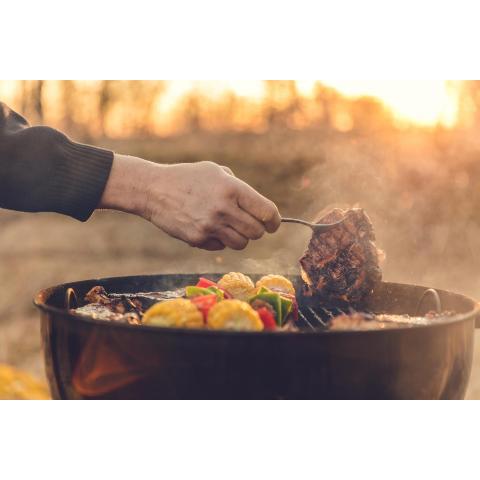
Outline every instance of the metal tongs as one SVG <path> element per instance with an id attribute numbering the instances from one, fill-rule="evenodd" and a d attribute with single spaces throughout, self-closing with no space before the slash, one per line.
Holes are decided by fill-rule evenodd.
<path id="1" fill-rule="evenodd" d="M 303 225 L 311 228 L 315 232 L 324 233 L 341 224 L 345 221 L 346 217 L 336 222 L 330 224 L 326 224 L 314 223 L 299 219 L 291 218 L 282 218 L 280 222 L 289 223 L 295 223 Z"/>

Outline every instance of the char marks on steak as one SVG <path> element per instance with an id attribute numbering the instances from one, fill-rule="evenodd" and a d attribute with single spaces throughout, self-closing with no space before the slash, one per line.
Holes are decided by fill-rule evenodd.
<path id="1" fill-rule="evenodd" d="M 380 253 L 375 244 L 375 235 L 371 221 L 363 209 L 355 208 L 348 210 L 335 209 L 318 219 L 316 223 L 333 223 L 346 217 L 345 221 L 341 224 L 327 232 L 321 233 L 314 231 L 306 251 L 300 260 L 302 278 L 304 282 L 304 296 L 316 296 L 318 299 L 331 305 L 344 302 L 353 305 L 361 305 L 382 277 L 379 262 Z"/>

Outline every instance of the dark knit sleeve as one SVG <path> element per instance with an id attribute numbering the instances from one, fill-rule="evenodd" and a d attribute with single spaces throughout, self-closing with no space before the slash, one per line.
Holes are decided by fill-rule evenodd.
<path id="1" fill-rule="evenodd" d="M 25 119 L 0 102 L 0 208 L 31 212 L 55 212 L 67 215 L 82 221 L 87 220 L 98 205 L 110 172 L 113 160 L 113 152 L 99 148 L 74 142 L 57 130 L 45 126 L 30 127 Z"/>

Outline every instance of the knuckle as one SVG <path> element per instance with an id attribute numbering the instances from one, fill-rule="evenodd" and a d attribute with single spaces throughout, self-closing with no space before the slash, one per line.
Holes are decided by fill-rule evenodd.
<path id="1" fill-rule="evenodd" d="M 198 231 L 191 234 L 190 235 L 188 239 L 188 244 L 194 247 L 197 247 L 203 244 L 206 240 L 206 235 L 200 231 Z"/>
<path id="2" fill-rule="evenodd" d="M 222 192 L 225 198 L 230 199 L 234 197 L 236 197 L 237 192 L 237 188 L 235 184 L 235 182 L 231 182 L 228 178 L 222 185 Z"/>
<path id="3" fill-rule="evenodd" d="M 244 224 L 243 232 L 241 233 L 247 237 L 252 240 L 256 240 L 262 237 L 264 232 L 264 228 L 261 225 Z"/>
<path id="4" fill-rule="evenodd" d="M 225 173 L 222 177 L 221 181 L 222 187 L 225 191 L 230 192 L 236 192 L 239 188 L 240 181 L 235 177 L 230 175 L 225 175 Z"/>
<path id="5" fill-rule="evenodd" d="M 227 173 L 230 175 L 233 175 L 233 172 L 229 167 L 225 166 L 220 167 Z"/>
<path id="6" fill-rule="evenodd" d="M 250 236 L 250 237 L 252 240 L 256 240 L 261 239 L 264 234 L 264 229 L 256 229 L 254 230 L 253 230 Z"/>
<path id="7" fill-rule="evenodd" d="M 265 210 L 265 215 L 267 220 L 274 220 L 277 214 L 277 208 L 275 204 L 273 202 L 269 201 L 266 203 Z"/>
<path id="8" fill-rule="evenodd" d="M 277 208 L 275 204 L 271 202 L 269 202 L 269 203 L 266 207 L 263 214 L 264 215 L 262 221 L 268 223 L 270 228 L 275 228 L 276 230 L 280 224 L 280 216 Z"/>
<path id="9" fill-rule="evenodd" d="M 204 222 L 200 222 L 197 227 L 198 229 L 198 234 L 203 237 L 205 238 L 211 231 L 212 227 L 212 223 L 209 221 L 202 221 Z"/>
<path id="10" fill-rule="evenodd" d="M 204 169 L 208 171 L 210 175 L 217 173 L 218 174 L 223 172 L 222 168 L 217 164 L 211 161 L 202 161 L 198 163 L 204 168 Z"/>
<path id="11" fill-rule="evenodd" d="M 212 216 L 212 224 L 217 224 L 222 223 L 226 220 L 228 216 L 226 211 L 222 209 L 222 205 L 217 205 L 217 207 L 213 213 Z"/>
<path id="12" fill-rule="evenodd" d="M 219 223 L 223 216 L 222 210 L 216 205 L 208 211 L 204 217 L 198 221 L 197 226 L 198 231 L 204 236 L 208 236 L 216 231 Z"/>
<path id="13" fill-rule="evenodd" d="M 241 239 L 234 243 L 234 246 L 231 248 L 234 248 L 236 250 L 243 250 L 248 244 L 248 240 L 246 239 Z"/>
<path id="14" fill-rule="evenodd" d="M 211 161 L 208 161 L 204 160 L 200 162 L 199 161 L 199 165 L 201 165 L 207 168 L 212 168 L 217 167 L 219 166 L 215 163 Z"/>

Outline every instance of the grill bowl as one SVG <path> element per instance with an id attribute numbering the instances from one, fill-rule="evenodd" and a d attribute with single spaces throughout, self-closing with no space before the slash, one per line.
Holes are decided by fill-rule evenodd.
<path id="1" fill-rule="evenodd" d="M 447 321 L 414 327 L 372 331 L 238 332 L 169 329 L 105 322 L 74 314 L 64 308 L 65 295 L 68 288 L 73 288 L 81 299 L 94 285 L 103 285 L 108 292 L 124 293 L 169 290 L 196 282 L 199 274 L 173 274 L 95 279 L 60 285 L 43 290 L 35 296 L 35 305 L 41 310 L 41 327 L 47 374 L 53 397 L 65 399 L 379 399 L 459 399 L 464 397 L 471 370 L 475 321 L 479 314 L 479 306 L 474 300 L 459 294 L 438 290 L 443 309 L 457 312 Z M 413 315 L 427 287 L 383 282 L 376 290 L 365 307 L 372 312 Z M 427 298 L 423 305 L 424 312 L 432 308 Z M 299 277 L 290 277 L 297 287 L 301 284 Z M 220 275 L 208 274 L 213 280 Z"/>

